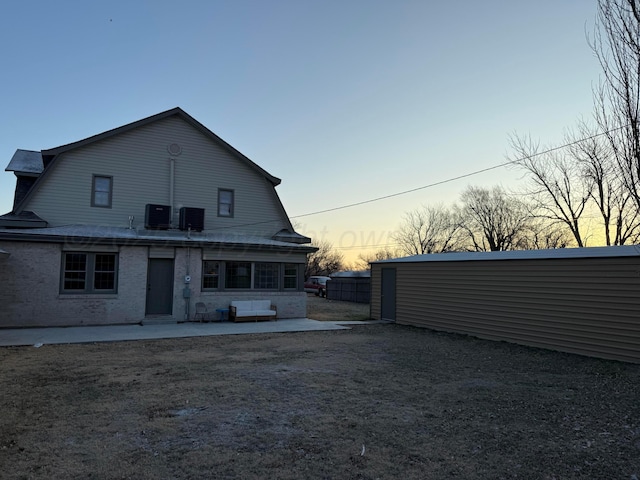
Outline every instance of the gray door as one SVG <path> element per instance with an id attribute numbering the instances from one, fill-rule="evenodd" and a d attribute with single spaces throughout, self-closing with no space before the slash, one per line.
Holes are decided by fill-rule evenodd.
<path id="1" fill-rule="evenodd" d="M 147 292 L 146 305 L 146 315 L 155 315 L 172 314 L 174 259 L 150 258 L 148 266 Z"/>
<path id="2" fill-rule="evenodd" d="M 396 268 L 381 268 L 381 317 L 383 320 L 387 320 L 396 321 Z"/>

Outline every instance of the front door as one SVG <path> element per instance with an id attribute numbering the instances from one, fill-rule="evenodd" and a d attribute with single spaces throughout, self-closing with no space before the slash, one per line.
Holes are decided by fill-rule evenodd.
<path id="1" fill-rule="evenodd" d="M 381 317 L 383 320 L 387 320 L 396 321 L 396 268 L 381 268 Z"/>
<path id="2" fill-rule="evenodd" d="M 172 314 L 173 304 L 173 283 L 174 263 L 174 259 L 158 258 L 150 258 L 148 266 L 147 292 L 146 303 L 146 315 L 168 315 Z"/>

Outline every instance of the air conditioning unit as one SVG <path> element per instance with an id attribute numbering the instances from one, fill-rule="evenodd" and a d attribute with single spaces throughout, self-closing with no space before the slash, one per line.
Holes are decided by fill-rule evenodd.
<path id="1" fill-rule="evenodd" d="M 165 230 L 170 228 L 171 220 L 171 206 L 152 204 L 147 204 L 145 210 L 145 229 L 160 229 Z"/>
<path id="2" fill-rule="evenodd" d="M 179 223 L 179 228 L 182 230 L 202 231 L 204 227 L 205 210 L 201 208 L 182 207 L 180 210 Z"/>

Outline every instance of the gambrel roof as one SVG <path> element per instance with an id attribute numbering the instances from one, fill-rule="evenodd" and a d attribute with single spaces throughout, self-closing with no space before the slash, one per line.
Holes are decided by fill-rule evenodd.
<path id="1" fill-rule="evenodd" d="M 60 154 L 101 141 L 169 117 L 175 116 L 180 118 L 249 167 L 268 180 L 274 186 L 281 184 L 281 179 L 270 174 L 180 108 L 177 107 L 105 132 L 71 143 L 39 152 L 26 150 L 17 150 L 5 171 L 13 171 L 18 175 L 38 176 L 38 179 L 28 192 L 14 208 L 14 212 L 20 212 L 22 207 L 43 180 L 53 168 Z"/>

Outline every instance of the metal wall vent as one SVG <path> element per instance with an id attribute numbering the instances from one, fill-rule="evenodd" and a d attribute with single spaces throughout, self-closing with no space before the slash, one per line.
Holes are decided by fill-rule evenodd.
<path id="1" fill-rule="evenodd" d="M 173 144 L 168 145 L 167 149 L 169 153 L 173 156 L 177 156 L 181 154 L 182 153 L 182 149 L 180 145 L 176 143 L 171 143 Z"/>

